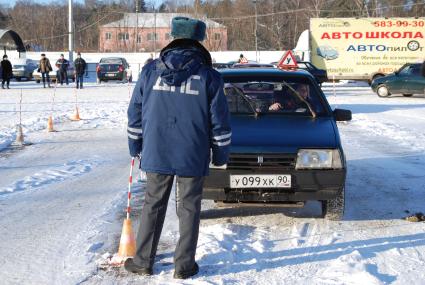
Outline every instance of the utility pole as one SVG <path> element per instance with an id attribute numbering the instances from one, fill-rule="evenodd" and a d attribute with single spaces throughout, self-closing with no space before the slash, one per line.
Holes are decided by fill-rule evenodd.
<path id="1" fill-rule="evenodd" d="M 156 42 L 157 38 L 156 27 L 156 9 L 154 6 L 154 58 L 156 58 Z"/>
<path id="2" fill-rule="evenodd" d="M 69 10 L 68 21 L 69 37 L 68 41 L 69 57 L 69 61 L 73 61 L 73 7 L 72 0 L 69 0 Z"/>
<path id="3" fill-rule="evenodd" d="M 136 13 L 136 22 L 135 35 L 134 39 L 135 43 L 134 48 L 134 52 L 137 52 L 138 48 L 138 21 L 139 7 L 140 5 L 139 0 L 136 0 L 136 5 L 135 9 Z"/>
<path id="4" fill-rule="evenodd" d="M 258 63 L 258 48 L 257 31 L 257 1 L 255 0 L 253 0 L 254 4 L 255 12 L 255 48 L 256 60 Z"/>

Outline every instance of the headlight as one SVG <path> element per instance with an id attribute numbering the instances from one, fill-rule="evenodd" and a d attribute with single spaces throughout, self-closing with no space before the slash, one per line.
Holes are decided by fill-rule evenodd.
<path id="1" fill-rule="evenodd" d="M 338 149 L 300 149 L 297 156 L 296 169 L 342 169 L 342 163 L 341 156 Z"/>

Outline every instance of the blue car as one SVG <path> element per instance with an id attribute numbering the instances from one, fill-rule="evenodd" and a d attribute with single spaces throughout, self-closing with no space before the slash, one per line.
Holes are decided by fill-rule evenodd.
<path id="1" fill-rule="evenodd" d="M 210 173 L 205 182 L 203 198 L 226 203 L 282 203 L 298 206 L 309 200 L 317 200 L 322 202 L 324 218 L 335 220 L 342 219 L 344 211 L 344 188 L 347 170 L 345 158 L 340 139 L 336 122 L 351 120 L 351 111 L 340 109 L 331 110 L 326 98 L 312 75 L 305 71 L 284 71 L 273 68 L 242 68 L 220 70 L 225 83 L 224 89 L 231 113 L 232 139 L 230 158 L 227 165 L 220 167 L 210 166 Z"/>
<path id="2" fill-rule="evenodd" d="M 326 59 L 327 60 L 332 60 L 338 58 L 339 54 L 337 50 L 333 49 L 332 47 L 327 45 L 322 45 L 324 46 L 320 46 L 315 50 L 317 51 L 317 55 L 322 57 Z"/>

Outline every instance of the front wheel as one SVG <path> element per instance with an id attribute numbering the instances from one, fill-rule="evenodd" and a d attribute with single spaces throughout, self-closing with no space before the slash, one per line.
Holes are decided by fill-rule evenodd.
<path id="1" fill-rule="evenodd" d="M 345 206 L 345 189 L 343 188 L 339 194 L 334 198 L 330 200 L 321 201 L 322 205 L 322 214 L 324 219 L 336 221 L 342 220 L 344 214 Z"/>
<path id="2" fill-rule="evenodd" d="M 403 94 L 404 97 L 409 97 L 413 96 L 413 94 Z"/>
<path id="3" fill-rule="evenodd" d="M 384 85 L 382 85 L 378 87 L 377 91 L 377 95 L 380 97 L 388 97 L 390 94 L 388 88 Z"/>

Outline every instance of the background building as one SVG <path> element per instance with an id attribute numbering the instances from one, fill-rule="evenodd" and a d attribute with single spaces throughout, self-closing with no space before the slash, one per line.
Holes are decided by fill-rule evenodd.
<path id="1" fill-rule="evenodd" d="M 100 27 L 99 38 L 99 52 L 129 52 L 133 51 L 144 52 L 156 51 L 160 50 L 164 47 L 172 40 L 171 33 L 171 21 L 173 17 L 180 16 L 192 16 L 178 13 L 125 13 L 123 19 L 109 23 Z M 222 51 L 227 50 L 227 28 L 219 23 L 204 18 L 203 20 L 207 25 L 207 37 L 203 43 L 209 51 Z M 137 33 L 137 41 L 135 36 Z"/>

